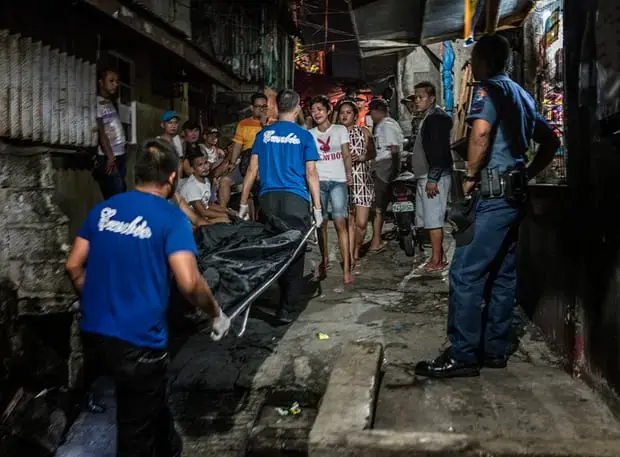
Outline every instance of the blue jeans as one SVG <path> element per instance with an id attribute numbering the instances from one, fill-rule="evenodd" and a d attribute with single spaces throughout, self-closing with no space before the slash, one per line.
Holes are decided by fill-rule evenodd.
<path id="1" fill-rule="evenodd" d="M 516 248 L 519 222 L 522 214 L 522 208 L 513 206 L 503 199 L 479 200 L 477 205 L 473 239 L 468 245 L 456 248 L 450 270 L 450 281 L 448 323 L 448 333 L 452 346 L 452 356 L 459 361 L 468 362 L 477 362 L 479 356 L 484 355 L 494 358 L 501 358 L 506 356 L 507 336 L 511 327 L 516 293 Z"/>
<path id="2" fill-rule="evenodd" d="M 106 174 L 107 160 L 107 156 L 98 155 L 96 156 L 93 175 L 100 187 L 104 200 L 106 200 L 117 194 L 122 193 L 126 191 L 126 185 L 125 181 L 127 166 L 127 154 L 116 156 L 116 169 L 110 174 Z"/>
<path id="3" fill-rule="evenodd" d="M 324 220 L 328 221 L 328 204 L 331 203 L 332 219 L 344 219 L 348 217 L 348 188 L 346 182 L 326 181 L 320 181 L 320 197 Z"/>

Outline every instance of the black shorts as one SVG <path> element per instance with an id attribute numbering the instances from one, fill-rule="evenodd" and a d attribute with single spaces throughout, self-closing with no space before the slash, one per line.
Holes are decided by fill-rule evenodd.
<path id="1" fill-rule="evenodd" d="M 385 213 L 390 202 L 390 184 L 386 182 L 376 176 L 374 177 L 375 195 L 375 207 L 377 212 L 383 214 Z"/>

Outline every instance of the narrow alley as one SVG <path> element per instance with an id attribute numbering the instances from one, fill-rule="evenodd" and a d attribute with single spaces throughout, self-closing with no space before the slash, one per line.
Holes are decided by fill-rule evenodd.
<path id="1" fill-rule="evenodd" d="M 184 457 L 195 457 L 214 454 L 224 457 L 308 455 L 308 435 L 317 415 L 328 381 L 344 347 L 351 341 L 383 344 L 382 370 L 372 429 L 394 432 L 413 432 L 465 434 L 481 438 L 525 439 L 529 442 L 543 441 L 620 439 L 620 425 L 602 399 L 581 381 L 563 371 L 562 362 L 546 344 L 541 333 L 517 307 L 512 354 L 507 370 L 485 370 L 480 378 L 433 381 L 414 377 L 413 366 L 416 361 L 439 352 L 446 340 L 445 331 L 448 286 L 446 273 L 417 276 L 412 262 L 392 239 L 386 252 L 365 257 L 354 286 L 341 293 L 334 292 L 339 282 L 338 268 L 324 283 L 312 281 L 312 272 L 318 261 L 318 249 L 314 246 L 306 266 L 305 310 L 290 327 L 274 327 L 270 322 L 275 294 L 273 289 L 254 305 L 246 335 L 241 338 L 230 335 L 221 343 L 213 343 L 206 334 L 193 335 L 173 359 L 171 366 L 171 400 L 176 421 L 185 443 Z M 75 424 L 56 457 L 114 457 L 114 408 L 103 415 L 83 413 Z M 585 449 L 574 449 L 561 456 L 610 455 L 596 451 L 590 455 Z M 302 412 L 297 415 L 280 415 L 297 401 Z M 505 452 L 492 455 L 530 455 L 508 445 Z M 453 252 L 453 239 L 447 239 L 448 256 Z M 334 232 L 330 252 L 335 256 Z M 448 455 L 460 455 L 456 446 Z"/>
<path id="2" fill-rule="evenodd" d="M 620 10 L 619 1 L 521 0 L 0 0 L 0 457 L 620 457 L 620 233 L 615 215 L 620 204 Z"/>

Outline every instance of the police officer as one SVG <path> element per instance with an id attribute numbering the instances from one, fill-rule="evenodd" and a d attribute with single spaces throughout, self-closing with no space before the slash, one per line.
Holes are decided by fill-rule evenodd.
<path id="1" fill-rule="evenodd" d="M 456 235 L 457 245 L 450 270 L 450 286 L 448 320 L 448 331 L 451 347 L 434 360 L 419 362 L 414 369 L 417 375 L 436 378 L 478 376 L 481 368 L 504 368 L 507 363 L 507 336 L 511 327 L 516 291 L 516 249 L 518 226 L 523 214 L 527 182 L 543 170 L 551 161 L 559 143 L 550 126 L 536 111 L 533 98 L 505 74 L 511 52 L 508 40 L 498 35 L 486 35 L 479 40 L 472 51 L 471 63 L 474 76 L 479 83 L 474 96 L 468 120 L 471 126 L 468 148 L 467 174 L 463 183 L 463 192 L 475 202 L 474 221 L 463 236 Z M 532 162 L 526 166 L 525 155 L 531 138 L 538 143 L 539 148 Z"/>

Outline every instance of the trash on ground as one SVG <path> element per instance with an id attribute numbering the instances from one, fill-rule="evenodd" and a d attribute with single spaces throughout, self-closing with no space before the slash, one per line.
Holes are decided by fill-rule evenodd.
<path id="1" fill-rule="evenodd" d="M 328 334 L 324 333 L 317 333 L 317 335 L 316 335 L 319 340 L 328 340 L 330 338 Z"/>
<path id="2" fill-rule="evenodd" d="M 302 411 L 298 402 L 294 402 L 288 409 L 286 408 L 279 408 L 281 407 L 275 408 L 275 409 L 279 416 L 299 415 Z"/>

